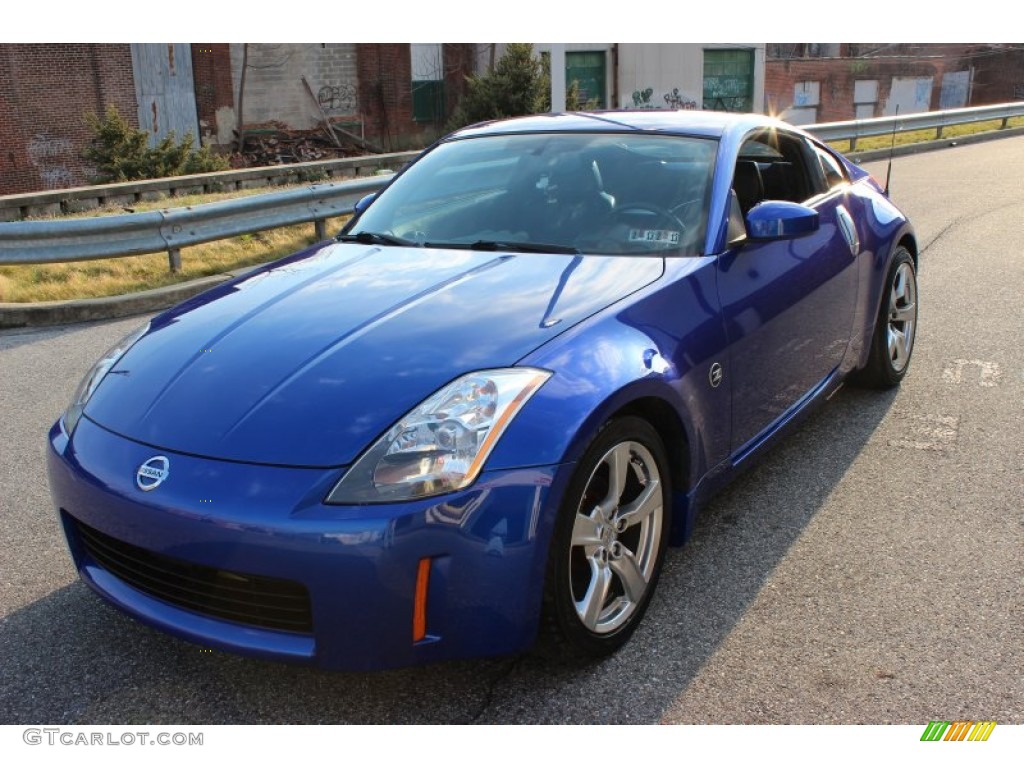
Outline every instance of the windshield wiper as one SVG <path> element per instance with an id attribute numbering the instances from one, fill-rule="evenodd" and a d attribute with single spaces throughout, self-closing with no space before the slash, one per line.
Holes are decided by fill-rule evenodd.
<path id="1" fill-rule="evenodd" d="M 385 245 L 415 247 L 421 247 L 419 243 L 408 240 L 384 233 L 362 231 L 354 234 L 341 234 L 336 239 L 342 242 L 355 242 L 368 245 Z"/>
<path id="2" fill-rule="evenodd" d="M 425 247 L 438 248 L 465 249 L 483 251 L 510 251 L 528 253 L 545 253 L 578 255 L 579 251 L 574 247 L 564 245 L 528 242 L 478 240 L 471 243 L 449 242 L 428 242 L 424 244 Z"/>

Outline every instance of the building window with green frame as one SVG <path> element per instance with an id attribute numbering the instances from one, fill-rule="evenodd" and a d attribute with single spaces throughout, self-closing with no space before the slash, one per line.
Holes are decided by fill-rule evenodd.
<path id="1" fill-rule="evenodd" d="M 444 68 L 442 44 L 410 44 L 412 83 L 413 121 L 418 122 L 442 122 L 446 116 Z"/>
<path id="2" fill-rule="evenodd" d="M 565 55 L 566 67 L 566 82 L 567 86 L 575 81 L 578 88 L 580 106 L 584 108 L 603 109 L 607 107 L 606 90 L 607 92 L 606 55 L 605 51 L 567 51 Z"/>
<path id="3" fill-rule="evenodd" d="M 754 49 L 704 49 L 703 54 L 703 109 L 736 112 L 750 112 L 753 108 L 754 76 Z"/>

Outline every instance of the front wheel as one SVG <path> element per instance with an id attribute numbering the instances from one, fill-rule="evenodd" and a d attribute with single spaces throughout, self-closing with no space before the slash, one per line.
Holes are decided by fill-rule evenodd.
<path id="1" fill-rule="evenodd" d="M 894 387 L 902 381 L 908 369 L 917 332 L 918 300 L 916 273 L 912 255 L 901 245 L 896 251 L 888 272 L 885 287 L 886 291 L 876 321 L 868 363 L 856 376 L 856 382 L 866 386 L 884 389 Z"/>
<path id="2" fill-rule="evenodd" d="M 634 416 L 611 420 L 590 446 L 577 466 L 557 521 L 549 555 L 542 623 L 542 649 L 561 657 L 600 657 L 613 653 L 627 641 L 637 627 L 652 597 L 665 554 L 671 519 L 671 483 L 666 452 L 658 433 L 645 421 Z"/>

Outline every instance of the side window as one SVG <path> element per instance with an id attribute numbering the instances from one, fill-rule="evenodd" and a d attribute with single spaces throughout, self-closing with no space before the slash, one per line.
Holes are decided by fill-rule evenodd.
<path id="1" fill-rule="evenodd" d="M 829 190 L 833 189 L 846 183 L 848 179 L 844 169 L 841 164 L 832 154 L 820 147 L 815 147 L 815 151 L 819 160 L 826 184 Z"/>
<path id="2" fill-rule="evenodd" d="M 768 133 L 754 135 L 746 140 L 741 148 L 734 177 L 734 188 L 744 213 L 763 200 L 779 200 L 801 203 L 820 193 L 822 184 L 818 161 L 801 138 L 776 130 Z"/>

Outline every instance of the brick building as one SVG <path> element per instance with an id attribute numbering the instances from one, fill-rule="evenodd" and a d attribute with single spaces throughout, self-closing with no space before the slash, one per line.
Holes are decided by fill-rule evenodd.
<path id="1" fill-rule="evenodd" d="M 190 131 L 194 137 L 216 135 L 225 105 L 229 112 L 233 100 L 227 44 L 1 44 L 0 49 L 0 195 L 88 185 L 93 172 L 80 156 L 92 137 L 85 117 L 86 113 L 102 114 L 112 104 L 131 125 L 149 130 L 156 140 L 173 130 L 180 138 Z M 229 136 L 233 123 L 227 126 Z"/>
<path id="2" fill-rule="evenodd" d="M 782 44 L 768 44 L 765 80 L 765 110 L 797 124 L 849 120 L 895 114 L 898 107 L 899 114 L 997 103 L 1024 99 L 1024 48 L 1018 45 L 977 44 Z"/>
<path id="3" fill-rule="evenodd" d="M 90 137 L 84 115 L 114 105 L 130 123 L 149 132 L 156 141 L 172 130 L 179 138 L 188 132 L 205 143 L 230 147 L 239 119 L 246 125 L 276 122 L 297 129 L 314 129 L 326 115 L 335 124 L 388 151 L 424 146 L 443 132 L 466 87 L 467 76 L 489 65 L 501 51 L 501 44 L 258 44 L 195 43 L 189 44 L 0 44 L 0 195 L 89 184 L 91 172 L 80 157 Z M 603 43 L 566 45 L 567 78 L 578 82 L 584 95 L 602 107 L 701 108 L 765 110 L 801 124 L 891 114 L 1024 99 L 1024 46 L 989 44 L 782 44 L 732 45 Z"/>
<path id="4" fill-rule="evenodd" d="M 466 77 L 476 70 L 477 45 L 469 44 L 342 44 L 231 44 L 231 63 L 235 94 L 240 91 L 244 60 L 245 85 L 242 103 L 236 106 L 245 125 L 278 121 L 299 129 L 313 128 L 322 121 L 320 110 L 334 123 L 389 151 L 424 146 L 440 135 L 465 88 Z"/>
<path id="5" fill-rule="evenodd" d="M 448 120 L 466 89 L 466 78 L 476 70 L 477 46 L 472 44 L 357 44 L 358 89 L 360 109 L 366 134 L 388 151 L 424 146 L 443 133 Z"/>
<path id="6" fill-rule="evenodd" d="M 102 114 L 111 103 L 131 125 L 148 131 L 155 141 L 173 131 L 179 139 L 189 132 L 198 141 L 224 147 L 231 146 L 239 118 L 247 125 L 274 122 L 296 129 L 314 129 L 325 114 L 332 122 L 389 151 L 425 145 L 442 133 L 465 87 L 466 77 L 476 69 L 478 46 L 470 44 L 258 44 L 195 43 L 189 44 L 0 44 L 0 195 L 88 185 L 93 172 L 80 157 L 91 137 L 85 117 L 88 112 Z"/>
<path id="7" fill-rule="evenodd" d="M 225 43 L 192 43 L 191 50 L 199 134 L 206 143 L 225 144 L 230 142 L 235 119 L 234 113 L 235 87 L 232 78 L 231 56 L 230 45 Z"/>
<path id="8" fill-rule="evenodd" d="M 62 188 L 88 183 L 88 172 L 79 154 L 91 136 L 82 115 L 89 111 L 102 114 L 108 104 L 114 104 L 125 116 L 135 116 L 136 102 L 132 72 L 130 45 L 74 44 L 0 44 L 0 193 Z"/>

